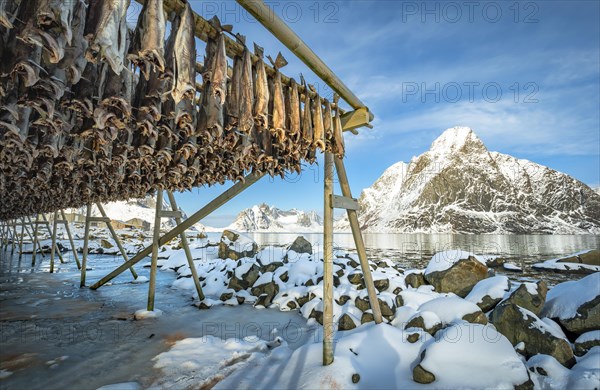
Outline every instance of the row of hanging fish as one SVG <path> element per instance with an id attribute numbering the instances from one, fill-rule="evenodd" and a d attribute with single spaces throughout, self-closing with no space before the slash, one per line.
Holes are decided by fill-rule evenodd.
<path id="1" fill-rule="evenodd" d="M 315 162 L 317 147 L 343 157 L 344 151 L 341 120 L 336 97 L 333 103 L 319 97 L 315 89 L 300 78 L 300 86 L 293 78 L 284 86 L 280 70 L 287 62 L 280 53 L 275 60 L 267 57 L 275 72 L 267 68 L 262 48 L 255 44 L 253 53 L 246 47 L 244 36 L 235 36 L 245 50 L 233 59 L 233 67 L 228 66 L 225 35 L 232 30 L 214 18 L 210 21 L 218 34 L 207 41 L 203 67 L 197 65 L 194 14 L 187 2 L 180 15 L 171 15 L 171 32 L 166 40 L 166 19 L 162 0 L 146 0 L 133 32 L 127 26 L 128 0 L 0 0 L 0 111 L 0 219 L 81 206 L 91 202 L 102 202 L 140 197 L 157 189 L 186 190 L 197 186 L 243 180 L 244 175 L 252 171 L 284 176 L 286 172 L 300 172 L 302 161 Z M 197 82 L 197 69 L 201 70 L 201 83 Z"/>

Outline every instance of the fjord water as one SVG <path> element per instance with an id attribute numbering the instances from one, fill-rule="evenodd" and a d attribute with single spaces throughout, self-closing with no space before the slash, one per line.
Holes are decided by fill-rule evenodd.
<path id="1" fill-rule="evenodd" d="M 536 271 L 530 267 L 534 263 L 569 255 L 583 250 L 600 248 L 600 236 L 596 235 L 487 235 L 399 233 L 363 233 L 368 256 L 374 260 L 387 258 L 407 269 L 418 268 L 425 268 L 431 258 L 436 252 L 452 249 L 461 249 L 476 254 L 498 256 L 521 267 L 524 272 L 516 276 L 544 279 L 551 284 L 581 276 Z M 276 233 L 246 233 L 261 246 L 270 245 L 283 245 L 291 243 L 298 235 L 302 235 L 315 246 L 322 246 L 322 235 L 315 233 L 298 234 Z M 351 233 L 334 234 L 334 247 L 351 251 L 355 246 Z M 218 239 L 217 235 L 211 239 Z"/>

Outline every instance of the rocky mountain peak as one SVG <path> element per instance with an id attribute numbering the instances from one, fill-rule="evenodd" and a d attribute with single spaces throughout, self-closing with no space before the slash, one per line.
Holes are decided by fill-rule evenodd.
<path id="1" fill-rule="evenodd" d="M 441 134 L 432 144 L 428 153 L 433 156 L 444 156 L 453 155 L 460 153 L 485 152 L 487 149 L 479 137 L 474 132 L 470 127 L 461 127 L 457 126 L 448 129 Z"/>

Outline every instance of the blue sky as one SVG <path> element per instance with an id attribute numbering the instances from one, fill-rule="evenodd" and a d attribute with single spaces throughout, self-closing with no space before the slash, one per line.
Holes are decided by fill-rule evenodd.
<path id="1" fill-rule="evenodd" d="M 472 127 L 489 149 L 533 161 L 567 173 L 591 186 L 600 186 L 600 1 L 496 1 L 456 2 L 368 1 L 356 0 L 334 1 L 311 1 L 275 1 L 266 3 L 287 22 L 367 105 L 376 116 L 373 130 L 362 129 L 359 136 L 346 135 L 347 153 L 346 164 L 354 196 L 358 197 L 362 189 L 371 185 L 387 167 L 398 161 L 407 161 L 427 150 L 433 140 L 449 127 L 460 125 Z M 322 165 L 307 167 L 301 177 L 294 175 L 285 180 L 265 178 L 201 222 L 219 227 L 227 225 L 242 208 L 263 202 L 285 209 L 290 208 L 322 210 Z M 192 1 L 193 9 L 208 19 L 217 13 L 224 24 L 233 24 L 236 32 L 247 35 L 249 44 L 256 41 L 273 57 L 281 50 L 289 63 L 282 72 L 297 79 L 300 71 L 319 88 L 322 95 L 330 97 L 331 91 L 263 27 L 232 1 Z M 180 205 L 188 214 L 195 211 L 231 185 L 208 187 L 177 195 Z"/>

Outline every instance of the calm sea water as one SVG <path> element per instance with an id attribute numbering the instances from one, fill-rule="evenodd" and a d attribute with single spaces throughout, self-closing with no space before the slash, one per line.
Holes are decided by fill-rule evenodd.
<path id="1" fill-rule="evenodd" d="M 581 277 L 581 275 L 558 274 L 551 272 L 539 272 L 530 267 L 535 263 L 567 255 L 584 250 L 600 248 L 600 236 L 596 235 L 474 235 L 452 234 L 401 234 L 365 233 L 363 236 L 368 256 L 372 259 L 390 259 L 407 269 L 426 267 L 433 254 L 440 251 L 452 249 L 461 249 L 477 254 L 499 256 L 523 268 L 523 274 L 508 274 L 514 279 L 530 278 L 545 279 L 552 284 L 568 279 Z M 321 246 L 323 239 L 321 234 L 312 233 L 298 234 L 276 233 L 245 233 L 261 245 L 286 245 L 292 242 L 298 235 L 302 235 L 315 246 Z M 353 251 L 355 247 L 352 235 L 348 233 L 334 234 L 334 247 Z M 208 237 L 213 240 L 218 240 L 220 235 L 212 232 Z"/>

